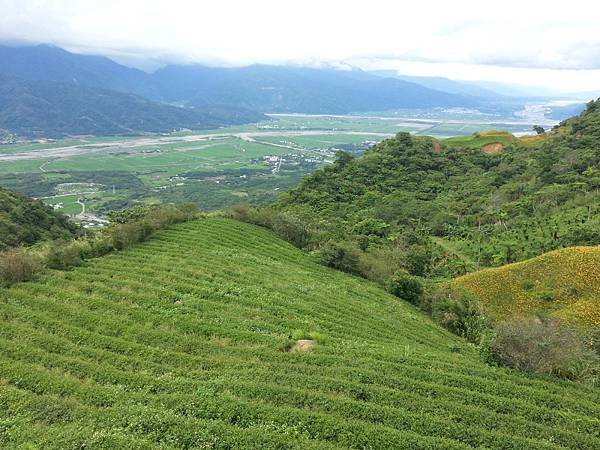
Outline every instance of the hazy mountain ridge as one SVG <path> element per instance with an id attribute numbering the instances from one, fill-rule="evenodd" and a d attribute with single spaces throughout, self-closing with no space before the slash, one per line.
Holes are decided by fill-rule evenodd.
<path id="1" fill-rule="evenodd" d="M 34 47 L 0 47 L 0 74 L 28 79 L 59 81 L 138 94 L 157 101 L 188 103 L 192 105 L 214 104 L 240 106 L 266 112 L 340 113 L 383 110 L 399 108 L 453 107 L 475 107 L 480 101 L 470 96 L 444 92 L 414 83 L 393 78 L 383 78 L 358 70 L 313 69 L 309 68 L 260 65 L 236 68 L 217 68 L 198 65 L 169 65 L 151 74 L 121 65 L 105 57 L 74 54 L 53 46 L 41 45 Z"/>
<path id="2" fill-rule="evenodd" d="M 101 135 L 137 134 L 145 132 L 169 132 L 180 128 L 203 129 L 262 120 L 266 117 L 254 112 L 230 108 L 213 113 L 192 109 L 172 106 L 151 101 L 139 96 L 109 90 L 62 82 L 17 79 L 0 76 L 0 127 L 21 136 L 30 137 L 61 137 L 67 135 L 84 135 L 88 134 Z"/>

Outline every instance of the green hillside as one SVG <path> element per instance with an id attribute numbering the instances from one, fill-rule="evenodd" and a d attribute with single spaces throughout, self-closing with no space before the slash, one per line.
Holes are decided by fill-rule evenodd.
<path id="1" fill-rule="evenodd" d="M 20 245 L 28 245 L 42 240 L 74 237 L 78 228 L 64 215 L 56 212 L 42 202 L 30 199 L 23 195 L 13 191 L 0 188 L 0 250 Z"/>
<path id="2" fill-rule="evenodd" d="M 335 242 L 375 260 L 388 259 L 390 270 L 406 270 L 417 276 L 444 277 L 460 275 L 483 267 L 498 266 L 534 257 L 551 250 L 571 246 L 600 244 L 600 101 L 591 102 L 581 116 L 569 120 L 538 142 L 524 142 L 516 138 L 496 142 L 499 133 L 482 133 L 475 145 L 472 136 L 445 147 L 430 137 L 415 137 L 404 132 L 373 147 L 358 158 L 342 152 L 336 162 L 306 178 L 298 187 L 282 195 L 276 209 L 300 220 L 310 237 L 305 240 L 312 249 Z M 355 271 L 371 276 L 359 264 Z M 486 150 L 485 144 L 502 146 Z"/>
<path id="3" fill-rule="evenodd" d="M 457 278 L 454 283 L 467 289 L 480 299 L 488 314 L 497 320 L 503 320 L 516 317 L 537 314 L 548 314 L 572 322 L 588 326 L 600 326 L 600 247 L 573 247 L 554 251 L 526 261 L 476 272 Z"/>
<path id="4" fill-rule="evenodd" d="M 36 281 L 0 291 L 0 448 L 51 448 L 411 448 L 600 448 L 600 390 L 581 385 L 528 376 L 482 363 L 474 349 L 436 325 L 410 305 L 386 293 L 373 283 L 319 266 L 314 258 L 258 227 L 220 218 L 211 218 L 178 225 L 161 232 L 142 245 L 92 261 L 69 272 L 49 272 Z M 285 351 L 299 338 L 317 340 L 311 352 Z"/>

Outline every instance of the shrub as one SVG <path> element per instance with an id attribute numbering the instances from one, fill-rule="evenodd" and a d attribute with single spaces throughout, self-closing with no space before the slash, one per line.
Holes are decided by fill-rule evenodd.
<path id="1" fill-rule="evenodd" d="M 401 252 L 395 246 L 389 245 L 382 245 L 384 246 L 369 248 L 367 251 L 360 254 L 359 263 L 359 271 L 361 275 L 370 280 L 383 284 L 388 283 L 392 276 L 403 268 L 403 261 Z"/>
<path id="2" fill-rule="evenodd" d="M 84 258 L 93 258 L 102 256 L 107 254 L 114 250 L 112 239 L 110 236 L 104 233 L 100 233 L 94 237 L 88 238 L 87 243 L 88 245 L 84 248 L 81 256 Z"/>
<path id="3" fill-rule="evenodd" d="M 41 263 L 39 257 L 29 253 L 22 249 L 11 249 L 0 252 L 0 283 L 4 286 L 9 286 L 15 283 L 25 281 L 31 280 L 35 274 L 41 269 Z"/>
<path id="4" fill-rule="evenodd" d="M 474 297 L 463 289 L 452 286 L 444 286 L 433 289 L 424 296 L 421 304 L 422 308 L 429 312 L 435 321 L 450 331 L 458 335 L 463 337 L 468 341 L 474 343 L 479 343 L 482 337 L 487 331 L 490 325 L 480 305 Z"/>
<path id="5" fill-rule="evenodd" d="M 543 301 L 550 302 L 554 300 L 555 300 L 555 294 L 553 291 L 549 290 L 543 290 L 545 291 L 541 291 L 538 295 L 539 299 Z"/>
<path id="6" fill-rule="evenodd" d="M 413 304 L 418 305 L 420 302 L 421 297 L 424 291 L 423 286 L 419 278 L 404 272 L 399 272 L 394 274 L 389 283 L 389 289 L 392 294 L 398 297 L 408 301 Z"/>
<path id="7" fill-rule="evenodd" d="M 106 229 L 106 233 L 110 236 L 112 246 L 117 250 L 121 250 L 141 241 L 145 233 L 144 228 L 139 222 L 132 222 L 130 223 L 125 223 L 113 225 Z"/>
<path id="8" fill-rule="evenodd" d="M 306 225 L 298 218 L 284 213 L 280 213 L 275 215 L 272 225 L 273 230 L 280 236 L 297 247 L 299 248 L 303 248 L 307 246 L 309 239 L 309 235 Z"/>
<path id="9" fill-rule="evenodd" d="M 341 243 L 332 241 L 328 241 L 318 252 L 318 254 L 321 264 L 346 272 L 355 274 L 359 274 L 359 264 L 361 252 L 357 247 L 350 243 Z"/>
<path id="10" fill-rule="evenodd" d="M 432 250 L 428 246 L 420 245 L 413 245 L 406 250 L 405 255 L 405 264 L 407 269 L 410 274 L 420 276 L 426 276 L 430 270 L 433 258 Z"/>
<path id="11" fill-rule="evenodd" d="M 60 241 L 56 241 L 51 244 L 48 249 L 45 260 L 46 266 L 52 269 L 65 270 L 82 264 L 83 245 L 80 245 L 78 241 Z"/>
<path id="12" fill-rule="evenodd" d="M 272 229 L 273 227 L 275 212 L 270 208 L 261 208 L 246 204 L 238 204 L 240 205 L 235 205 L 228 210 L 228 214 L 230 217 L 240 221 L 266 227 Z"/>
<path id="13" fill-rule="evenodd" d="M 528 318 L 510 321 L 500 324 L 497 328 L 495 335 L 490 344 L 491 351 L 498 362 L 516 369 L 532 373 L 553 375 L 568 379 L 585 381 L 593 378 L 597 379 L 599 372 L 599 357 L 586 343 L 584 339 L 578 332 L 554 319 Z"/>

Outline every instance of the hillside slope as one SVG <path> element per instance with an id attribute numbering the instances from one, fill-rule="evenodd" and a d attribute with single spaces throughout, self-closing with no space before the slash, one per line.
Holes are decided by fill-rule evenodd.
<path id="1" fill-rule="evenodd" d="M 25 137 L 55 137 L 90 134 L 98 135 L 137 134 L 144 132 L 167 132 L 183 128 L 197 129 L 214 128 L 226 125 L 245 123 L 267 119 L 261 114 L 239 108 L 233 108 L 209 111 L 176 107 L 151 101 L 139 96 L 63 82 L 24 80 L 0 76 L 0 128 Z"/>
<path id="2" fill-rule="evenodd" d="M 414 137 L 404 132 L 373 147 L 358 158 L 342 153 L 336 162 L 304 179 L 301 184 L 280 197 L 278 209 L 301 220 L 314 236 L 312 244 L 317 246 L 329 240 L 349 242 L 362 250 L 373 251 L 386 247 L 403 258 L 396 267 L 420 276 L 449 276 L 460 275 L 477 267 L 498 266 L 537 256 L 551 250 L 569 246 L 600 244 L 600 101 L 589 103 L 584 113 L 567 121 L 539 141 L 525 142 L 510 135 L 489 133 L 449 141 L 449 145 L 424 137 Z M 485 144 L 502 144 L 486 148 Z M 456 250 L 449 253 L 448 246 Z"/>
<path id="3" fill-rule="evenodd" d="M 54 211 L 50 207 L 39 201 L 32 200 L 21 194 L 7 189 L 0 188 L 0 250 L 20 245 L 29 245 L 42 240 L 51 239 L 68 238 L 74 236 L 78 228 L 64 215 Z"/>
<path id="4" fill-rule="evenodd" d="M 499 320 L 535 314 L 547 314 L 580 324 L 600 326 L 600 247 L 573 247 L 550 252 L 532 259 L 496 268 L 479 271 L 457 278 L 454 282 L 470 291 L 480 299 L 489 315 L 495 319 Z"/>
<path id="5" fill-rule="evenodd" d="M 600 444 L 600 391 L 589 387 L 525 376 L 508 370 L 487 367 L 464 341 L 440 329 L 413 307 L 389 295 L 373 284 L 320 266 L 309 256 L 260 228 L 225 219 L 213 218 L 177 225 L 138 247 L 92 261 L 70 272 L 56 272 L 0 292 L 0 448 L 29 443 L 44 448 L 110 447 L 115 448 L 251 447 L 256 448 L 494 448 L 598 448 Z M 317 346 L 309 353 L 283 351 L 292 336 L 317 338 Z"/>

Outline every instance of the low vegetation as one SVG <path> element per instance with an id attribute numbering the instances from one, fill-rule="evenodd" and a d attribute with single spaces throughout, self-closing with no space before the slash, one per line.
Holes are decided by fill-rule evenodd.
<path id="1" fill-rule="evenodd" d="M 526 143 L 506 133 L 491 132 L 453 140 L 443 148 L 434 139 L 401 133 L 370 149 L 360 158 L 341 152 L 334 164 L 308 177 L 296 188 L 282 195 L 278 203 L 270 208 L 242 206 L 231 210 L 231 215 L 238 219 L 268 227 L 298 247 L 314 252 L 325 265 L 379 282 L 391 292 L 427 311 L 441 325 L 481 346 L 501 321 L 549 315 L 563 319 L 559 327 L 567 329 L 573 324 L 599 327 L 598 306 L 600 279 L 597 248 L 576 247 L 548 254 L 520 265 L 513 263 L 564 247 L 600 245 L 600 177 L 600 118 L 599 101 L 590 103 L 580 117 L 567 120 L 549 133 L 539 129 L 539 138 Z M 475 272 L 458 279 L 451 287 L 446 281 L 469 272 Z M 491 144 L 502 146 L 501 152 L 485 148 Z M 511 359 L 498 356 L 497 361 L 510 364 Z M 557 352 L 568 351 L 568 346 L 554 348 Z M 504 266 L 497 269 L 477 270 L 492 266 Z M 551 373 L 565 376 L 566 372 L 558 370 Z M 285 229 L 275 224 L 287 223 Z"/>
<path id="2" fill-rule="evenodd" d="M 222 218 L 208 218 L 177 224 L 160 231 L 144 243 L 90 261 L 70 271 L 49 271 L 34 281 L 0 291 L 0 447 L 79 448 L 344 448 L 533 448 L 598 448 L 600 444 L 600 390 L 581 384 L 569 383 L 485 364 L 474 347 L 437 326 L 413 306 L 397 299 L 375 284 L 319 265 L 316 259 L 261 228 Z M 287 342 L 314 341 L 310 351 L 281 351 Z"/>
<path id="3" fill-rule="evenodd" d="M 469 291 L 482 303 L 488 315 L 497 321 L 512 319 L 524 316 L 546 315 L 584 327 L 600 327 L 600 247 L 574 247 L 553 251 L 529 260 L 500 267 L 475 272 L 456 279 L 453 283 Z"/>
<path id="4" fill-rule="evenodd" d="M 63 270 L 67 270 L 80 265 L 87 259 L 98 257 L 116 250 L 122 250 L 145 240 L 157 231 L 167 226 L 197 218 L 199 214 L 197 208 L 192 205 L 140 207 L 112 214 L 113 223 L 95 232 L 89 232 L 84 236 L 78 239 L 46 241 L 33 248 L 25 248 L 11 249 L 0 252 L 0 285 L 10 286 L 15 283 L 32 280 L 36 273 L 45 268 Z"/>
<path id="5" fill-rule="evenodd" d="M 497 361 L 526 372 L 553 375 L 568 379 L 588 382 L 593 385 L 600 386 L 600 355 L 594 351 L 577 330 L 569 327 L 555 319 L 533 318 L 506 321 L 500 324 L 496 329 L 493 337 L 489 342 L 490 355 Z"/>

